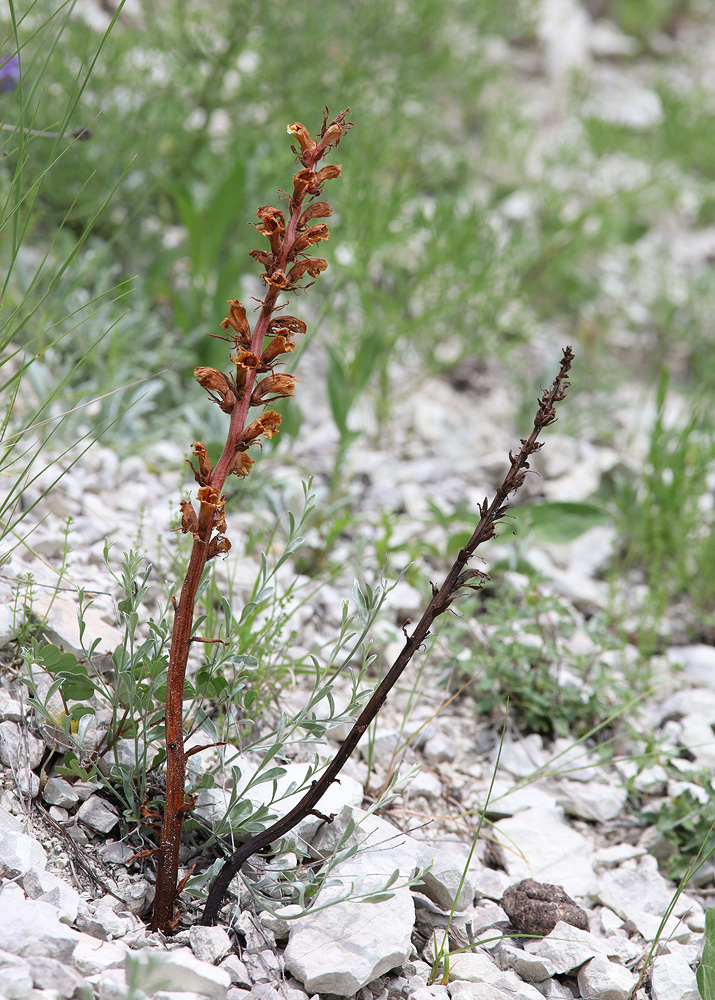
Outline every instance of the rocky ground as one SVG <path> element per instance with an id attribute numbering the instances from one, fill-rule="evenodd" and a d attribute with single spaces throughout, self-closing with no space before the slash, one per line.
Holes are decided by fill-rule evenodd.
<path id="1" fill-rule="evenodd" d="M 397 887 L 386 901 L 345 900 L 294 920 L 296 909 L 260 909 L 244 889 L 225 909 L 221 928 L 194 927 L 190 900 L 178 934 L 166 941 L 145 926 L 153 893 L 151 860 L 135 860 L 115 804 L 102 782 L 70 781 L 54 772 L 53 737 L 29 707 L 17 639 L 30 615 L 44 619 L 49 640 L 78 652 L 77 587 L 92 593 L 86 633 L 99 640 L 97 655 L 109 654 L 121 641 L 117 585 L 101 559 L 106 537 L 116 544 L 109 563 L 118 569 L 121 551 L 135 544 L 157 568 L 142 621 L 157 611 L 171 577 L 176 538 L 170 531 L 182 484 L 183 442 L 167 442 L 160 463 L 139 454 L 124 459 L 100 446 L 84 455 L 23 523 L 34 531 L 1 567 L 0 578 L 0 998 L 46 1000 L 94 995 L 102 1000 L 273 997 L 448 998 L 455 1000 L 574 1000 L 697 1000 L 695 976 L 715 867 L 703 865 L 681 894 L 663 874 L 668 848 L 655 824 L 641 815 L 686 792 L 707 802 L 706 778 L 715 763 L 715 646 L 689 643 L 676 618 L 659 629 L 667 644 L 648 662 L 648 692 L 607 735 L 614 741 L 605 755 L 603 735 L 545 739 L 512 719 L 500 744 L 501 711 L 477 714 L 468 680 L 474 649 L 505 641 L 495 624 L 466 619 L 460 654 L 449 630 L 437 636 L 426 666 L 392 694 L 373 732 L 320 808 L 336 817 L 330 826 L 314 818 L 297 832 L 302 852 L 317 860 L 329 858 L 352 820 L 360 821 L 348 841 L 359 849 L 332 871 L 343 883 L 373 893 L 396 871 Z M 501 481 L 508 451 L 528 428 L 514 426 L 516 392 L 500 367 L 486 365 L 468 379 L 447 376 L 418 382 L 418 391 L 398 402 L 377 445 L 369 406 L 354 416 L 367 434 L 349 452 L 344 488 L 359 516 L 346 525 L 331 559 L 345 568 L 295 610 L 301 631 L 291 647 L 296 660 L 333 638 L 360 557 L 366 577 L 374 576 L 382 510 L 399 513 L 391 543 L 419 538 L 444 552 L 446 532 L 428 518 L 432 509 L 472 508 Z M 617 599 L 603 578 L 614 545 L 614 528 L 602 524 L 567 544 L 532 544 L 522 554 L 541 575 L 540 598 L 550 603 L 542 621 L 513 624 L 513 641 L 553 657 L 554 685 L 589 699 L 596 684 L 618 691 L 633 685 L 639 651 L 603 628 L 603 614 Z M 660 113 L 647 62 L 620 65 L 631 41 L 605 21 L 591 22 L 580 5 L 545 3 L 540 54 L 528 71 L 530 100 L 549 111 L 551 135 L 569 124 L 558 108 L 566 74 L 576 67 L 589 74 L 596 111 L 639 130 Z M 637 385 L 618 387 L 618 418 L 604 447 L 596 421 L 574 437 L 552 428 L 526 491 L 531 498 L 586 501 L 617 466 L 640 469 L 647 444 L 638 429 L 650 425 Z M 305 423 L 291 449 L 264 456 L 259 474 L 280 504 L 295 508 L 301 474 L 314 476 L 318 502 L 327 503 L 336 447 L 318 352 L 299 371 Z M 375 634 L 384 662 L 399 648 L 401 623 L 424 607 L 424 591 L 402 579 L 389 596 Z M 255 513 L 228 512 L 229 534 L 238 544 L 217 575 L 240 603 L 259 569 L 256 555 L 239 555 Z M 277 812 L 290 807 L 290 782 L 301 782 L 314 750 L 326 759 L 346 733 L 337 725 L 320 742 L 287 751 Z M 230 798 L 231 774 L 216 755 L 205 754 L 198 765 L 216 771 L 216 784 L 198 794 L 195 813 L 207 823 L 220 822 Z M 664 241 L 672 244 L 674 274 L 704 265 L 714 244 L 668 232 L 664 229 L 643 252 L 658 257 Z M 297 579 L 311 593 L 304 552 L 317 559 L 324 541 L 315 526 L 301 551 L 281 569 L 279 587 Z M 555 370 L 560 351 L 557 331 L 543 330 L 530 349 L 535 370 Z M 514 542 L 504 537 L 484 549 L 485 569 L 514 559 Z M 494 578 L 520 598 L 534 587 L 527 575 L 501 569 Z M 277 699 L 289 714 L 306 698 L 306 681 L 300 675 Z M 705 77 L 704 46 L 688 38 L 691 72 Z M 395 774 L 402 777 L 389 804 L 373 811 L 377 796 Z M 28 504 L 56 477 L 51 469 L 27 490 Z M 432 981 L 430 973 L 438 953 L 460 949 Z M 613 259 L 614 279 L 630 295 L 626 264 Z M 289 848 L 272 865 L 290 869 L 298 860 Z M 326 887 L 322 901 L 340 900 L 344 887 Z M 512 198 L 505 212 L 529 212 L 528 203 Z M 349 683 L 336 681 L 336 701 L 348 700 Z M 395 380 L 409 385 L 415 373 L 405 369 Z M 424 577 L 444 571 L 436 557 Z M 243 759 L 244 781 L 258 761 Z M 481 812 L 486 818 L 472 851 Z"/>

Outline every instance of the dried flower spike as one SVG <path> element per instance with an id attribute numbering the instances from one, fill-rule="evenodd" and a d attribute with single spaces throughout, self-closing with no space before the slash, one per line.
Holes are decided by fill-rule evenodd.
<path id="1" fill-rule="evenodd" d="M 326 107 L 320 132 L 314 139 L 300 122 L 290 125 L 287 132 L 297 140 L 300 150 L 292 147 L 302 166 L 294 176 L 288 215 L 271 205 L 259 207 L 257 231 L 269 244 L 249 253 L 262 266 L 266 292 L 252 328 L 244 305 L 237 299 L 229 300 L 229 314 L 220 324 L 233 351 L 231 358 L 234 368 L 230 374 L 203 365 L 195 369 L 195 378 L 230 419 L 225 446 L 216 464 L 212 466 L 205 446 L 197 441 L 193 446 L 198 469 L 189 461 L 199 486 L 196 506 L 188 500 L 181 500 L 181 530 L 193 537 L 190 561 L 175 610 L 168 674 L 165 717 L 166 753 L 166 802 L 162 824 L 152 928 L 168 933 L 175 929 L 174 903 L 179 890 L 178 865 L 183 816 L 191 805 L 185 794 L 185 762 L 183 726 L 183 696 L 185 672 L 192 635 L 195 601 L 206 562 L 229 551 L 231 545 L 226 535 L 224 486 L 229 475 L 246 477 L 254 464 L 245 451 L 263 437 L 270 439 L 279 431 L 280 415 L 271 409 L 248 421 L 249 410 L 293 394 L 297 379 L 274 369 L 282 357 L 295 350 L 295 337 L 306 332 L 304 321 L 281 313 L 286 303 L 281 301 L 282 293 L 301 290 L 304 277 L 317 278 L 328 266 L 324 259 L 307 255 L 308 249 L 330 238 L 327 223 L 313 221 L 330 217 L 331 207 L 325 200 L 315 201 L 327 180 L 340 176 L 340 166 L 316 167 L 330 149 L 335 147 L 352 124 L 346 121 L 347 109 L 329 122 Z"/>

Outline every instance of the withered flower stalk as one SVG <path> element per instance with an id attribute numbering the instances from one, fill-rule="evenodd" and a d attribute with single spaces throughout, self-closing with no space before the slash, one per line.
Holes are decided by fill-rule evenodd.
<path id="1" fill-rule="evenodd" d="M 231 549 L 226 533 L 223 491 L 228 475 L 247 476 L 254 461 L 245 453 L 252 445 L 278 433 L 280 414 L 268 409 L 247 424 L 249 410 L 293 394 L 296 378 L 273 370 L 282 355 L 294 351 L 294 337 L 307 329 L 301 320 L 282 313 L 281 294 L 301 291 L 305 277 L 315 278 L 328 267 L 324 259 L 310 255 L 313 247 L 330 236 L 327 224 L 310 222 L 331 216 L 331 206 L 320 198 L 325 181 L 341 176 L 339 165 L 317 166 L 330 149 L 337 146 L 352 123 L 346 122 L 347 109 L 329 122 L 326 107 L 320 133 L 314 140 L 303 124 L 294 122 L 287 131 L 299 144 L 291 147 L 300 162 L 288 200 L 288 214 L 272 206 L 259 207 L 257 230 L 268 239 L 269 250 L 252 250 L 249 254 L 265 268 L 262 277 L 266 290 L 252 330 L 244 305 L 235 299 L 229 303 L 229 315 L 222 323 L 234 367 L 229 375 L 204 365 L 195 369 L 196 380 L 231 419 L 225 445 L 216 465 L 212 468 L 206 447 L 200 441 L 192 444 L 197 466 L 190 462 L 199 488 L 196 503 L 181 501 L 181 530 L 194 536 L 191 556 L 178 601 L 174 600 L 174 619 L 168 671 L 165 713 L 166 762 L 166 798 L 161 830 L 152 928 L 169 934 L 179 918 L 174 915 L 174 902 L 184 883 L 178 884 L 179 851 L 184 814 L 193 806 L 185 791 L 185 768 L 188 757 L 202 748 L 184 749 L 183 726 L 183 694 L 186 669 L 192 634 L 196 596 L 207 561 Z"/>
<path id="2" fill-rule="evenodd" d="M 508 512 L 510 498 L 524 483 L 530 459 L 542 446 L 539 437 L 542 431 L 556 420 L 556 404 L 564 399 L 569 384 L 567 380 L 574 356 L 570 346 L 564 350 L 559 371 L 550 388 L 544 392 L 539 400 L 532 430 L 528 438 L 522 440 L 519 452 L 509 454 L 509 468 L 491 503 L 486 499 L 479 506 L 479 520 L 469 541 L 460 551 L 440 587 L 432 584 L 432 599 L 409 637 L 405 628 L 405 644 L 393 664 L 363 709 L 344 742 L 320 776 L 291 811 L 242 845 L 228 858 L 211 887 L 200 923 L 211 926 L 217 920 L 223 900 L 231 882 L 249 858 L 282 838 L 303 819 L 312 814 L 326 819 L 317 809 L 318 803 L 338 775 L 386 700 L 390 691 L 427 638 L 435 620 L 447 611 L 463 589 L 478 587 L 484 574 L 468 565 L 478 546 L 494 536 L 496 525 Z"/>

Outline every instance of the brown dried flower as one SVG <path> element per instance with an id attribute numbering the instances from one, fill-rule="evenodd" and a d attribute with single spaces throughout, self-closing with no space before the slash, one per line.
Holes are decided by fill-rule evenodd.
<path id="1" fill-rule="evenodd" d="M 295 376 L 274 372 L 265 377 L 254 389 L 251 398 L 251 405 L 262 405 L 277 398 L 293 396 L 295 384 L 298 380 Z"/>
<path id="2" fill-rule="evenodd" d="M 247 317 L 245 307 L 238 299 L 229 300 L 229 316 L 221 322 L 221 326 L 225 329 L 231 328 L 239 335 L 237 341 L 249 346 L 251 339 L 251 329 Z"/>
<path id="3" fill-rule="evenodd" d="M 221 409 L 225 412 L 230 413 L 235 405 L 236 397 L 232 383 L 226 375 L 211 367 L 200 366 L 194 369 L 195 378 L 209 393 L 213 401 L 218 403 Z"/>

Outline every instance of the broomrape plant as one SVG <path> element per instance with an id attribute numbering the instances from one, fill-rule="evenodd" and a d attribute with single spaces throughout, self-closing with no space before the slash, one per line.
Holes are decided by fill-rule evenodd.
<path id="1" fill-rule="evenodd" d="M 195 377 L 230 420 L 225 445 L 216 465 L 212 466 L 205 445 L 194 441 L 193 451 L 198 467 L 192 466 L 199 487 L 196 506 L 186 499 L 181 502 L 181 530 L 193 536 L 191 557 L 175 610 L 169 660 L 165 713 L 166 755 L 166 796 L 159 849 L 153 927 L 168 932 L 173 926 L 183 817 L 192 806 L 185 793 L 186 760 L 201 747 L 184 750 L 183 693 L 190 643 L 203 640 L 193 634 L 194 609 L 204 570 L 210 560 L 229 551 L 222 492 L 229 476 L 247 477 L 254 463 L 247 450 L 264 438 L 270 439 L 278 432 L 281 416 L 269 408 L 249 423 L 249 411 L 294 394 L 295 377 L 274 370 L 280 358 L 295 349 L 295 337 L 307 329 L 301 319 L 282 313 L 281 294 L 302 290 L 305 277 L 316 278 L 328 265 L 324 259 L 311 255 L 311 248 L 330 236 L 327 223 L 314 221 L 331 216 L 330 203 L 319 199 L 326 181 L 339 177 L 342 169 L 337 165 L 318 166 L 329 150 L 336 146 L 352 124 L 346 121 L 347 109 L 329 122 L 326 108 L 320 133 L 314 140 L 302 123 L 292 123 L 287 131 L 299 144 L 292 148 L 302 166 L 294 176 L 292 193 L 288 197 L 288 219 L 282 210 L 269 205 L 258 208 L 258 232 L 268 239 L 269 249 L 250 250 L 250 255 L 265 268 L 262 277 L 266 291 L 252 330 L 244 305 L 238 300 L 230 301 L 229 315 L 222 323 L 234 367 L 229 375 L 205 365 L 195 369 Z"/>

